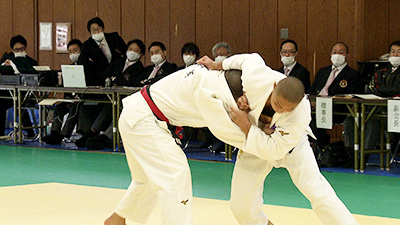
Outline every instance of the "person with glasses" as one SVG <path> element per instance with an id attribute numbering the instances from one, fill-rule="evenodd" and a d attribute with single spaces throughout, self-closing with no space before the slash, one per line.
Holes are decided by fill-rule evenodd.
<path id="1" fill-rule="evenodd" d="M 10 46 L 12 50 L 10 53 L 4 53 L 4 54 L 0 61 L 0 64 L 4 66 L 12 66 L 16 74 L 17 73 L 22 73 L 30 70 L 31 71 L 33 70 L 33 66 L 37 66 L 38 65 L 37 61 L 27 55 L 26 51 L 27 45 L 27 41 L 22 35 L 18 35 L 13 37 L 12 37 L 10 41 Z"/>
<path id="2" fill-rule="evenodd" d="M 297 78 L 302 81 L 303 84 L 307 93 L 310 86 L 310 73 L 306 68 L 296 61 L 297 52 L 298 46 L 297 48 L 297 43 L 293 40 L 287 39 L 281 43 L 280 51 L 281 61 L 283 63 L 283 67 L 279 68 L 280 69 L 276 70 L 288 76 L 292 76 Z"/>

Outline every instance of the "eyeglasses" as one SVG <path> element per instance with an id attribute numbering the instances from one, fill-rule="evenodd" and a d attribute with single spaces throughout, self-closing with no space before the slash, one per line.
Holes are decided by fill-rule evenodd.
<path id="1" fill-rule="evenodd" d="M 22 52 L 26 50 L 26 48 L 24 47 L 20 47 L 22 48 L 14 48 L 13 51 L 16 52 Z"/>
<path id="2" fill-rule="evenodd" d="M 297 52 L 294 50 L 281 50 L 281 53 L 284 54 L 294 54 Z"/>
<path id="3" fill-rule="evenodd" d="M 90 29 L 90 33 L 93 33 L 91 34 L 95 33 L 99 33 L 103 31 L 103 28 L 99 26 L 100 27 Z"/>

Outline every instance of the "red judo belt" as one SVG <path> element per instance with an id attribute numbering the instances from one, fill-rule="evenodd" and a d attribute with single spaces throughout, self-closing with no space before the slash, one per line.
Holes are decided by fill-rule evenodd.
<path id="1" fill-rule="evenodd" d="M 152 99 L 150 95 L 149 89 L 150 87 L 151 86 L 147 85 L 141 89 L 140 92 L 144 98 L 154 114 L 158 119 L 167 122 L 169 125 L 169 121 L 155 104 Z"/>

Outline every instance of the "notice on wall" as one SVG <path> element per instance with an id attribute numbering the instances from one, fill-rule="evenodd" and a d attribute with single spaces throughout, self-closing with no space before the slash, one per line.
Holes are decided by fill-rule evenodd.
<path id="1" fill-rule="evenodd" d="M 389 132 L 393 132 L 400 133 L 400 100 L 388 100 L 387 104 L 387 108 L 388 116 L 387 123 L 388 130 Z"/>
<path id="2" fill-rule="evenodd" d="M 332 118 L 332 98 L 328 97 L 317 97 L 316 100 L 316 122 L 317 128 L 330 129 L 332 129 L 332 123 L 333 125 Z"/>
<path id="3" fill-rule="evenodd" d="M 71 27 L 69 23 L 56 23 L 56 52 L 59 53 L 68 53 L 67 45 L 70 40 L 70 27 Z"/>
<path id="4" fill-rule="evenodd" d="M 52 50 L 52 23 L 48 22 L 40 22 L 39 25 L 39 50 Z"/>

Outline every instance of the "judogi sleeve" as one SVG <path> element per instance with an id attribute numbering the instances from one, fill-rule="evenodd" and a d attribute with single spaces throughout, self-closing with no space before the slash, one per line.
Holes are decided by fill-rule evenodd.
<path id="1" fill-rule="evenodd" d="M 277 115 L 278 118 L 275 124 L 272 120 L 276 127 L 274 133 L 270 135 L 265 134 L 261 129 L 254 125 L 252 125 L 248 134 L 243 150 L 244 151 L 254 155 L 262 159 L 272 161 L 281 159 L 290 151 L 298 145 L 302 138 L 307 132 L 308 127 L 311 120 L 311 111 L 308 100 L 305 97 L 294 111 Z"/>

